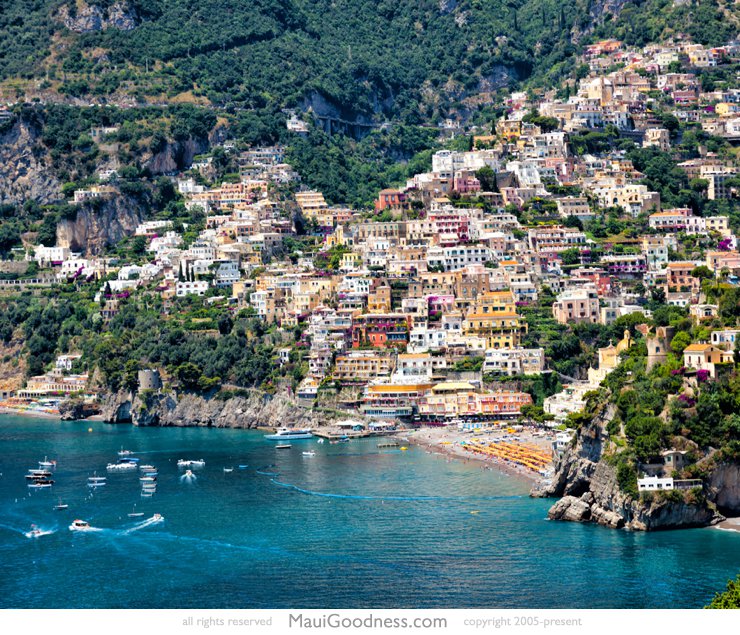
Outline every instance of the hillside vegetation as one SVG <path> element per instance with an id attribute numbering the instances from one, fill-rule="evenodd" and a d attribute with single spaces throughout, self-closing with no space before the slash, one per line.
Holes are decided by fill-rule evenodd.
<path id="1" fill-rule="evenodd" d="M 313 107 L 316 111 L 353 120 L 394 118 L 410 124 L 440 120 L 454 108 L 475 106 L 475 98 L 529 77 L 550 84 L 572 72 L 577 47 L 593 38 L 615 36 L 637 46 L 683 33 L 704 44 L 722 44 L 737 31 L 736 6 L 715 0 L 697 0 L 674 7 L 672 0 L 648 0 L 635 2 L 591 0 L 381 0 L 93 0 L 17 0 L 0 12 L 0 75 L 6 93 L 55 93 L 73 97 L 125 101 L 133 98 L 161 103 L 176 100 L 270 111 L 286 107 Z"/>

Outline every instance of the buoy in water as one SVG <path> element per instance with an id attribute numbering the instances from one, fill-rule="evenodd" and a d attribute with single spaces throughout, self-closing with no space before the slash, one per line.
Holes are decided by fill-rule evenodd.
<path id="1" fill-rule="evenodd" d="M 409 449 L 405 446 L 403 446 L 399 449 L 402 451 L 406 451 Z"/>
<path id="2" fill-rule="evenodd" d="M 88 432 L 90 433 L 94 430 L 92 428 L 88 428 Z"/>

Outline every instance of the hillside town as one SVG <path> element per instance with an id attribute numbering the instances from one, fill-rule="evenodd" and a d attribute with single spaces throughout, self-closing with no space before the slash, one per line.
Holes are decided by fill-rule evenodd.
<path id="1" fill-rule="evenodd" d="M 240 171 L 236 177 L 211 187 L 203 184 L 213 156 L 198 156 L 189 172 L 170 176 L 187 209 L 203 211 L 206 224 L 195 233 L 166 220 L 142 221 L 133 234 L 146 248 L 136 261 L 74 252 L 68 245 L 38 246 L 15 257 L 36 263 L 34 280 L 3 280 L 3 288 L 64 283 L 96 285 L 102 329 L 134 295 L 158 295 L 165 318 L 182 299 L 261 319 L 268 327 L 296 334 L 295 342 L 280 348 L 274 363 L 304 362 L 289 391 L 304 404 L 317 404 L 328 390 L 337 406 L 372 419 L 457 426 L 462 430 L 527 422 L 565 429 L 632 344 L 629 327 L 637 325 L 647 343 L 649 363 L 664 362 L 671 352 L 682 358 L 682 373 L 709 382 L 734 363 L 738 327 L 707 294 L 707 287 L 740 283 L 740 256 L 731 204 L 740 194 L 740 178 L 734 144 L 740 140 L 740 89 L 723 90 L 698 79 L 697 70 L 718 68 L 740 57 L 740 43 L 710 49 L 684 41 L 631 51 L 613 39 L 586 47 L 581 80 L 544 94 L 510 93 L 502 116 L 489 131 L 473 131 L 469 150 L 440 149 L 431 156 L 431 171 L 415 174 L 403 186 L 379 191 L 372 211 L 327 204 L 323 194 L 305 186 L 280 146 L 240 149 L 226 141 L 219 150 L 233 157 Z M 71 351 L 41 375 L 1 389 L 4 407 L 54 411 L 61 399 L 77 394 L 96 400 L 79 352 Z M 542 340 L 542 320 L 564 328 L 587 324 L 612 329 L 618 336 L 592 348 L 584 366 L 555 364 Z M 652 186 L 657 175 L 642 172 L 630 157 L 637 150 L 644 163 L 666 159 L 687 203 L 676 207 Z M 649 326 L 651 307 L 674 306 L 701 329 L 702 337 L 679 345 L 672 325 Z M 99 184 L 69 193 L 73 204 L 116 196 L 117 171 L 107 165 L 99 171 Z M 305 133 L 306 123 L 292 116 L 287 125 L 297 134 Z"/>

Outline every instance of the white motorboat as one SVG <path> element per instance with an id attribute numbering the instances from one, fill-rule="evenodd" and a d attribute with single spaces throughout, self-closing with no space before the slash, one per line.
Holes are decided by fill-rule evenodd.
<path id="1" fill-rule="evenodd" d="M 126 450 L 122 447 L 120 451 L 118 451 L 118 455 L 119 457 L 128 456 L 135 454 L 135 452 L 128 450 Z"/>
<path id="2" fill-rule="evenodd" d="M 142 484 L 151 484 L 156 483 L 157 478 L 154 476 L 143 476 L 139 479 Z"/>
<path id="3" fill-rule="evenodd" d="M 198 460 L 189 460 L 179 459 L 177 465 L 179 468 L 204 467 L 206 462 L 202 459 Z"/>
<path id="4" fill-rule="evenodd" d="M 292 428 L 282 427 L 277 429 L 274 434 L 264 435 L 264 438 L 270 440 L 276 440 L 281 441 L 286 440 L 308 439 L 313 437 L 312 429 L 304 428 Z"/>
<path id="5" fill-rule="evenodd" d="M 52 487 L 55 481 L 49 480 L 39 480 L 28 484 L 28 487 L 32 489 L 47 489 Z"/>
<path id="6" fill-rule="evenodd" d="M 88 487 L 101 487 L 106 485 L 107 477 L 98 477 L 95 471 L 93 477 L 88 477 L 88 484 L 87 482 Z"/>
<path id="7" fill-rule="evenodd" d="M 161 514 L 157 513 L 155 513 L 149 520 L 154 523 L 160 522 L 164 522 L 164 518 Z"/>
<path id="8" fill-rule="evenodd" d="M 41 536 L 44 535 L 44 531 L 43 533 L 35 524 L 31 524 L 31 529 L 27 532 L 25 534 L 26 537 L 31 538 L 36 538 Z"/>
<path id="9" fill-rule="evenodd" d="M 233 467 L 229 468 L 224 467 L 223 470 L 224 473 L 229 473 L 233 472 L 234 468 Z"/>
<path id="10" fill-rule="evenodd" d="M 37 469 L 39 470 L 29 470 L 29 474 L 25 475 L 26 480 L 35 480 L 46 479 L 51 477 L 51 471 L 45 470 Z"/>
<path id="11" fill-rule="evenodd" d="M 282 444 L 277 444 L 274 448 L 280 450 L 285 449 L 289 449 L 292 447 L 291 444 L 287 443 L 280 443 Z"/>
<path id="12" fill-rule="evenodd" d="M 143 472 L 152 471 L 156 471 L 156 467 L 148 464 L 143 464 L 145 465 L 139 465 L 139 469 Z"/>
<path id="13" fill-rule="evenodd" d="M 60 498 L 58 504 L 53 507 L 54 511 L 60 511 L 68 509 L 69 505 L 68 504 L 64 504 Z"/>
<path id="14" fill-rule="evenodd" d="M 146 498 L 150 498 L 154 496 L 155 490 L 149 489 L 143 489 L 141 492 L 141 497 Z"/>
<path id="15" fill-rule="evenodd" d="M 301 453 L 303 456 L 307 456 L 311 457 L 315 456 L 316 453 L 313 451 L 305 451 Z"/>
<path id="16" fill-rule="evenodd" d="M 54 460 L 49 461 L 47 456 L 46 458 L 46 455 L 43 461 L 39 461 L 39 468 L 54 468 L 56 465 L 56 461 Z"/>
<path id="17" fill-rule="evenodd" d="M 79 519 L 75 519 L 69 527 L 69 531 L 97 531 L 98 529 L 90 526 L 88 522 Z"/>
<path id="18" fill-rule="evenodd" d="M 106 469 L 110 472 L 125 472 L 136 471 L 137 467 L 135 463 L 125 462 L 120 463 L 111 463 L 107 465 Z"/>

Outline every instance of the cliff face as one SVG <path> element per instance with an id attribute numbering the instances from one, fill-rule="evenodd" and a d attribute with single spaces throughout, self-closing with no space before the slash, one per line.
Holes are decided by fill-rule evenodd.
<path id="1" fill-rule="evenodd" d="M 708 495 L 716 504 L 718 508 L 722 513 L 730 515 L 740 515 L 740 466 L 736 463 L 721 463 L 712 469 L 708 485 Z"/>
<path id="2" fill-rule="evenodd" d="M 130 422 L 140 426 L 191 426 L 247 429 L 262 426 L 278 426 L 286 424 L 302 427 L 317 427 L 329 423 L 333 417 L 302 407 L 283 395 L 270 395 L 258 390 L 251 390 L 249 397 L 235 397 L 227 400 L 207 399 L 195 395 L 185 394 L 177 396 L 166 394 L 144 392 L 132 396 L 124 392 L 109 397 L 103 408 L 103 419 L 111 423 Z"/>
<path id="3" fill-rule="evenodd" d="M 62 198 L 61 183 L 55 175 L 47 151 L 37 152 L 33 150 L 38 142 L 38 132 L 22 120 L 14 124 L 8 131 L 0 135 L 0 202 L 20 204 L 30 199 L 46 204 L 55 202 Z"/>
<path id="4" fill-rule="evenodd" d="M 672 500 L 656 495 L 650 500 L 635 499 L 620 490 L 617 478 L 616 468 L 602 458 L 608 439 L 606 424 L 614 417 L 614 405 L 608 405 L 605 410 L 579 432 L 573 445 L 566 450 L 556 464 L 556 470 L 552 480 L 538 483 L 530 494 L 535 497 L 562 497 L 548 512 L 549 519 L 583 522 L 594 522 L 607 527 L 648 531 L 661 529 L 704 526 L 718 522 L 724 518 L 706 500 L 690 504 L 680 500 Z M 738 485 L 738 502 L 740 502 L 740 472 L 735 475 Z"/>
<path id="5" fill-rule="evenodd" d="M 182 141 L 176 141 L 165 144 L 163 148 L 145 161 L 145 164 L 152 174 L 167 174 L 187 169 L 192 165 L 193 159 L 196 155 L 205 152 L 209 147 L 208 139 L 202 140 L 190 138 Z"/>
<path id="6" fill-rule="evenodd" d="M 68 5 L 61 6 L 57 14 L 57 20 L 63 23 L 66 28 L 77 33 L 88 33 L 102 31 L 111 28 L 123 31 L 133 30 L 139 23 L 138 11 L 128 2 L 124 1 L 115 3 L 107 7 L 103 7 L 93 4 L 89 4 L 75 0 L 74 6 Z"/>
<path id="7" fill-rule="evenodd" d="M 94 255 L 102 253 L 106 246 L 112 245 L 126 236 L 133 234 L 136 228 L 144 219 L 146 211 L 142 203 L 136 199 L 119 195 L 114 195 L 108 198 L 80 205 L 76 219 L 62 219 L 57 226 L 57 245 L 69 248 L 73 251 L 81 251 L 88 255 Z"/>

